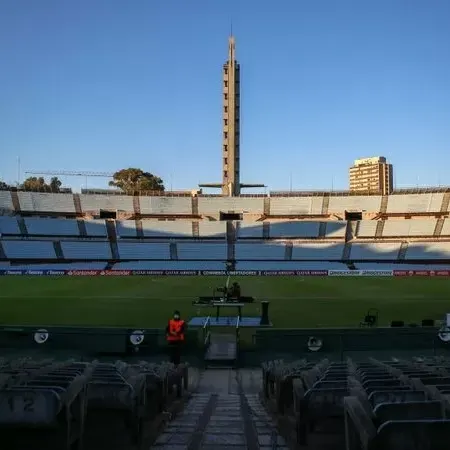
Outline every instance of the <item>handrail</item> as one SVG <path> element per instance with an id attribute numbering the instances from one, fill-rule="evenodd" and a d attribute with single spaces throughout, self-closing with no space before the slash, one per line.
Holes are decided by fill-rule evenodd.
<path id="1" fill-rule="evenodd" d="M 236 332 L 236 341 L 237 345 L 239 345 L 240 335 L 240 319 L 241 319 L 239 315 L 237 317 L 235 332 Z"/>
<path id="2" fill-rule="evenodd" d="M 208 316 L 203 325 L 203 329 L 202 327 L 203 333 L 203 342 L 204 346 L 208 346 L 210 342 L 210 326 L 211 318 L 212 317 Z"/>

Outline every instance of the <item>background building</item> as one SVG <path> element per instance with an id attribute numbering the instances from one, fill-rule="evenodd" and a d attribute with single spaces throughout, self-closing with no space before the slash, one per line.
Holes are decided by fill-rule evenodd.
<path id="1" fill-rule="evenodd" d="M 387 195 L 391 193 L 393 189 L 393 168 L 392 164 L 388 164 L 385 157 L 372 157 L 370 158 L 358 159 L 354 161 L 354 165 L 349 170 L 349 185 L 350 191 L 357 192 L 378 192 L 383 195 Z"/>

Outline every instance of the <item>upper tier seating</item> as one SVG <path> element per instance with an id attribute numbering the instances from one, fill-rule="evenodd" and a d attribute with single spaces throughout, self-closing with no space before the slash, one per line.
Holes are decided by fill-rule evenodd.
<path id="1" fill-rule="evenodd" d="M 81 207 L 83 212 L 104 210 L 117 211 L 134 212 L 133 201 L 133 196 L 117 195 L 87 195 L 81 194 L 80 199 Z"/>
<path id="2" fill-rule="evenodd" d="M 140 197 L 140 206 L 141 214 L 177 215 L 192 215 L 192 199 L 189 197 L 158 197 Z"/>
<path id="3" fill-rule="evenodd" d="M 226 237 L 226 233 L 227 221 L 200 221 L 199 224 L 199 237 L 219 238 L 223 239 Z"/>
<path id="4" fill-rule="evenodd" d="M 398 256 L 401 245 L 401 242 L 387 243 L 378 242 L 376 243 L 360 243 L 354 242 L 351 247 L 350 259 L 354 260 L 375 259 L 385 259 L 396 260 Z"/>
<path id="5" fill-rule="evenodd" d="M 29 235 L 46 236 L 79 236 L 79 231 L 76 220 L 51 218 L 25 218 L 24 220 Z"/>
<path id="6" fill-rule="evenodd" d="M 446 218 L 448 219 L 445 219 L 443 227 L 441 232 L 441 236 L 450 236 L 450 219 Z"/>
<path id="7" fill-rule="evenodd" d="M 63 254 L 66 259 L 99 260 L 112 258 L 110 245 L 109 242 L 89 242 L 83 241 L 79 242 L 75 241 L 62 241 L 61 244 Z"/>
<path id="8" fill-rule="evenodd" d="M 25 192 L 17 192 L 21 211 L 34 212 L 70 213 L 75 213 L 75 208 L 72 194 L 55 194 L 47 193 Z"/>
<path id="9" fill-rule="evenodd" d="M 182 260 L 185 259 L 212 260 L 214 259 L 223 261 L 227 259 L 227 244 L 217 243 L 191 243 L 179 242 L 177 245 L 178 259 Z"/>
<path id="10" fill-rule="evenodd" d="M 322 214 L 323 197 L 271 197 L 270 202 L 270 213 L 272 216 L 283 215 L 311 215 L 313 214 L 318 215 Z"/>
<path id="11" fill-rule="evenodd" d="M 170 259 L 170 251 L 168 243 L 157 243 L 135 242 L 119 242 L 118 245 L 119 254 L 121 259 L 131 259 L 135 260 L 144 259 Z"/>
<path id="12" fill-rule="evenodd" d="M 438 243 L 434 242 L 421 243 L 417 242 L 412 242 L 414 243 L 409 243 L 408 248 L 406 254 L 406 259 L 450 259 L 450 242 L 442 242 Z"/>
<path id="13" fill-rule="evenodd" d="M 386 220 L 384 224 L 383 233 L 383 237 L 390 237 L 403 236 L 407 237 L 422 236 L 432 236 L 436 225 L 436 220 L 428 219 L 406 220 L 397 220 Z"/>
<path id="14" fill-rule="evenodd" d="M 182 221 L 158 221 L 142 220 L 142 227 L 143 233 L 145 237 L 160 238 L 193 237 L 192 230 L 192 222 Z"/>
<path id="15" fill-rule="evenodd" d="M 341 260 L 343 254 L 344 244 L 324 243 L 297 243 L 299 242 L 293 244 L 292 253 L 292 260 L 298 259 L 299 260 L 303 259 L 318 260 Z"/>
<path id="16" fill-rule="evenodd" d="M 5 211 L 6 213 L 10 212 L 14 210 L 14 206 L 12 202 L 11 192 L 7 191 L 0 191 L 0 212 Z"/>
<path id="17" fill-rule="evenodd" d="M 256 214 L 263 214 L 264 198 L 236 197 L 199 197 L 198 199 L 198 206 L 199 214 L 204 215 L 216 215 L 220 212 L 248 212 Z"/>
<path id="18" fill-rule="evenodd" d="M 358 221 L 357 228 L 357 237 L 366 238 L 373 238 L 375 237 L 378 221 L 374 220 L 360 220 L 362 221 Z"/>
<path id="19" fill-rule="evenodd" d="M 440 211 L 444 194 L 442 193 L 428 193 L 424 194 L 414 194 L 390 195 L 388 200 L 387 213 L 399 213 L 438 212 Z"/>
<path id="20" fill-rule="evenodd" d="M 53 243 L 49 241 L 25 241 L 17 240 L 15 241 L 2 241 L 2 245 L 7 258 L 14 259 L 56 259 L 56 255 L 54 250 Z"/>
<path id="21" fill-rule="evenodd" d="M 359 211 L 376 212 L 380 211 L 381 203 L 381 196 L 330 196 L 329 200 L 328 213 L 331 214 L 341 214 L 345 211 Z"/>

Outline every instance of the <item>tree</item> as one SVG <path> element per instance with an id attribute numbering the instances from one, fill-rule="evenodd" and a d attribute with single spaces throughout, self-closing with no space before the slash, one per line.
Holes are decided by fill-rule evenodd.
<path id="1" fill-rule="evenodd" d="M 48 185 L 43 177 L 28 177 L 23 183 L 21 187 L 24 190 L 28 191 L 49 192 L 59 192 L 62 184 L 60 180 L 56 177 L 53 177 Z"/>
<path id="2" fill-rule="evenodd" d="M 6 183 L 0 180 L 0 190 L 9 190 L 11 189 L 10 186 Z"/>
<path id="3" fill-rule="evenodd" d="M 49 185 L 51 192 L 60 192 L 60 190 L 62 183 L 58 178 L 59 177 L 52 177 L 50 181 Z"/>
<path id="4" fill-rule="evenodd" d="M 135 168 L 121 169 L 113 174 L 113 180 L 109 182 L 109 185 L 117 187 L 126 192 L 149 191 L 164 191 L 165 189 L 162 179 L 148 172 L 145 172 L 140 169 Z"/>

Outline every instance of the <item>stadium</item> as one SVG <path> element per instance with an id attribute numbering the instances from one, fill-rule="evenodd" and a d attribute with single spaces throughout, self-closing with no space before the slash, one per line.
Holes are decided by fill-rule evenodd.
<path id="1" fill-rule="evenodd" d="M 441 320 L 446 313 L 450 247 L 449 190 L 431 192 L 397 193 L 387 196 L 320 194 L 224 197 L 220 196 L 137 196 L 39 193 L 0 191 L 1 271 L 9 277 L 2 279 L 3 322 L 91 325 L 159 327 L 177 306 L 189 318 L 196 310 L 190 305 L 193 298 L 211 293 L 214 286 L 223 284 L 228 262 L 232 264 L 231 278 L 238 278 L 245 292 L 261 300 L 276 300 L 284 306 L 279 309 L 272 303 L 272 319 L 276 327 L 356 326 L 370 307 L 381 310 L 380 321 L 387 326 L 393 319 L 419 323 L 423 319 Z M 99 311 L 98 316 L 84 314 L 87 302 Z M 45 297 L 46 306 L 38 309 L 31 307 L 39 297 Z M 223 215 L 239 216 L 244 220 L 220 220 Z M 105 304 L 105 298 L 114 298 L 114 310 Z M 22 277 L 11 277 L 19 274 L 31 276 L 24 285 Z M 100 279 L 110 275 L 119 275 L 121 279 Z M 20 317 L 16 309 L 18 299 L 21 305 Z M 299 317 L 293 318 L 291 312 L 297 312 Z M 115 219 L 100 219 L 106 215 Z M 351 216 L 362 220 L 349 220 Z"/>
<path id="2" fill-rule="evenodd" d="M 267 186 L 240 182 L 240 67 L 235 55 L 235 37 L 228 38 L 228 58 L 222 69 L 223 82 L 222 182 L 202 184 L 188 191 L 166 190 L 160 178 L 136 168 L 123 169 L 107 176 L 117 189 L 86 189 L 76 192 L 64 187 L 56 176 L 47 184 L 43 178 L 31 177 L 15 186 L 0 181 L 0 435 L 8 450 L 148 450 L 288 450 L 448 450 L 450 432 L 450 308 L 448 300 L 450 269 L 450 187 L 394 189 L 392 167 L 384 157 L 367 158 L 350 169 L 349 191 L 270 191 L 263 194 L 245 194 L 243 189 Z M 45 172 L 54 175 L 70 173 L 88 177 L 91 172 Z M 203 189 L 221 189 L 221 194 L 207 194 Z"/>

